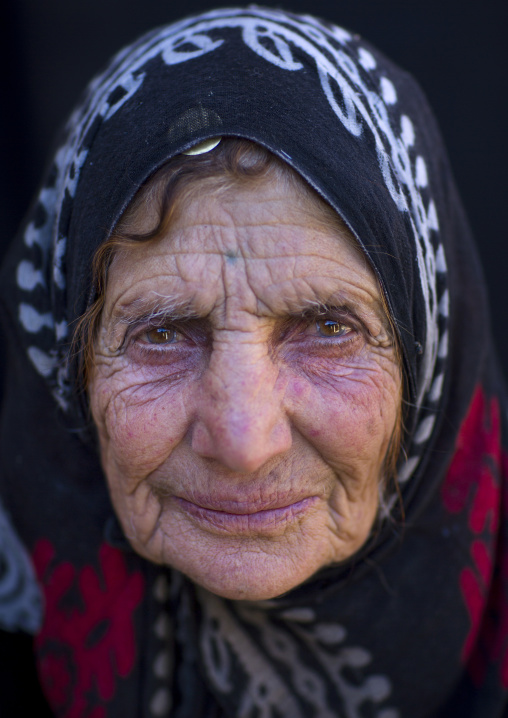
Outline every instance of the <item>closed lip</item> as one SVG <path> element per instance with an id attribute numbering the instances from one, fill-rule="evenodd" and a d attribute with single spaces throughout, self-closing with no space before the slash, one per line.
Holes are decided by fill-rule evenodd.
<path id="1" fill-rule="evenodd" d="M 267 535 L 273 533 L 278 534 L 283 528 L 301 517 L 303 513 L 319 499 L 315 496 L 310 496 L 288 503 L 287 499 L 284 503 L 279 502 L 269 507 L 259 508 L 260 502 L 216 501 L 211 505 L 204 506 L 180 497 L 174 497 L 182 509 L 199 523 L 223 533 L 243 534 L 260 533 Z"/>
<path id="2" fill-rule="evenodd" d="M 199 496 L 190 498 L 182 497 L 176 497 L 178 501 L 186 504 L 190 504 L 202 509 L 222 513 L 237 515 L 251 515 L 256 513 L 260 513 L 272 510 L 284 509 L 301 504 L 306 501 L 317 497 L 306 495 L 301 496 L 281 496 L 268 500 L 262 500 L 258 498 L 248 499 L 242 501 L 237 499 L 223 498 L 214 497 L 213 499 Z"/>

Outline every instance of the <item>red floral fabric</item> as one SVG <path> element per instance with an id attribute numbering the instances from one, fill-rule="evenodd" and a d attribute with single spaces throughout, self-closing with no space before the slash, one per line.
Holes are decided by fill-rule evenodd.
<path id="1" fill-rule="evenodd" d="M 64 718 L 106 718 L 108 704 L 116 690 L 118 679 L 127 677 L 135 665 L 136 649 L 133 615 L 143 596 L 143 576 L 138 572 L 128 573 L 123 553 L 103 543 L 99 551 L 99 570 L 88 564 L 79 570 L 68 561 L 55 563 L 55 550 L 50 541 L 42 539 L 35 546 L 33 558 L 39 580 L 43 588 L 46 602 L 44 625 L 36 640 L 40 680 L 50 705 L 57 716 Z"/>
<path id="2" fill-rule="evenodd" d="M 499 678 L 503 687 L 508 689 L 508 557 L 498 540 L 503 541 L 504 532 L 499 530 L 502 517 L 508 515 L 508 493 L 502 489 L 502 477 L 508 473 L 508 458 L 502 455 L 499 401 L 495 398 L 488 399 L 481 387 L 477 387 L 467 415 L 462 424 L 457 440 L 455 453 L 442 489 L 442 499 L 447 510 L 453 514 L 468 513 L 468 525 L 471 532 L 470 559 L 460 572 L 460 589 L 472 623 L 463 647 L 462 658 L 467 665 L 473 682 L 478 686 L 484 682 L 489 664 L 500 664 Z"/>

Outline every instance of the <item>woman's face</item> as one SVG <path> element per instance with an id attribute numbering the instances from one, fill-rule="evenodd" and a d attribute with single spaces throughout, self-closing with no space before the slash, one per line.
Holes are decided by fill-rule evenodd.
<path id="1" fill-rule="evenodd" d="M 216 192 L 197 191 L 181 202 L 170 228 L 162 239 L 120 251 L 111 265 L 90 390 L 91 409 L 98 431 L 102 461 L 116 512 L 133 549 L 152 561 L 173 566 L 210 591 L 228 598 L 257 600 L 274 597 L 295 587 L 324 566 L 350 557 L 367 539 L 376 515 L 384 459 L 397 419 L 400 402 L 400 375 L 377 282 L 370 267 L 346 237 L 328 223 L 322 210 L 285 183 L 273 180 Z M 147 203 L 136 213 L 136 230 L 150 230 L 157 220 Z"/>

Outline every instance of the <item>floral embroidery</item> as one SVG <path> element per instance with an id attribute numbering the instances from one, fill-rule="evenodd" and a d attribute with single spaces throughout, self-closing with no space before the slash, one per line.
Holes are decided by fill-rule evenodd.
<path id="1" fill-rule="evenodd" d="M 494 539 L 498 531 L 501 497 L 500 479 L 501 471 L 500 416 L 499 404 L 496 398 L 487 401 L 482 387 L 478 387 L 458 436 L 455 453 L 442 489 L 442 497 L 445 507 L 452 513 L 460 513 L 468 508 L 468 524 L 473 537 L 470 547 L 472 564 L 463 568 L 460 575 L 460 587 L 471 621 L 471 626 L 463 647 L 462 658 L 467 664 L 472 679 L 476 685 L 483 684 L 488 663 L 501 661 L 501 684 L 508 688 L 508 560 L 502 561 L 500 569 L 493 576 L 493 567 L 496 563 L 494 553 L 496 549 Z"/>
<path id="2" fill-rule="evenodd" d="M 46 610 L 43 626 L 36 639 L 40 679 L 50 704 L 58 716 L 65 718 L 107 718 L 106 704 L 114 696 L 117 676 L 124 678 L 133 670 L 136 654 L 133 613 L 143 596 L 143 578 L 139 572 L 128 573 L 124 557 L 120 551 L 105 544 L 99 550 L 100 571 L 89 565 L 78 570 L 69 562 L 55 563 L 55 549 L 48 540 L 42 539 L 36 545 L 33 558 L 45 594 Z"/>

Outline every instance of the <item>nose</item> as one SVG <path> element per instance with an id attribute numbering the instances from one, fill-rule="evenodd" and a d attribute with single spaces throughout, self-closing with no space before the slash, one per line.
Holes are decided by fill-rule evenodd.
<path id="1" fill-rule="evenodd" d="M 290 423 L 283 406 L 284 388 L 279 380 L 279 371 L 269 356 L 254 356 L 248 347 L 243 351 L 238 351 L 227 357 L 224 352 L 213 353 L 209 366 L 202 378 L 199 389 L 198 412 L 192 431 L 192 449 L 201 456 L 214 459 L 232 471 L 242 473 L 253 473 L 271 459 L 284 453 L 290 448 L 292 443 Z"/>

